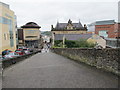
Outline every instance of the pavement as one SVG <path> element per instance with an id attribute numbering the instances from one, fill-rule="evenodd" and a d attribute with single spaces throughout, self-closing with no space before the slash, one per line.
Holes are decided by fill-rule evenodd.
<path id="1" fill-rule="evenodd" d="M 0 60 L 0 90 L 2 89 L 2 62 Z"/>
<path id="2" fill-rule="evenodd" d="M 39 53 L 29 58 L 14 65 L 4 70 L 3 77 L 2 87 L 5 88 L 117 88 L 118 86 L 118 78 L 117 76 L 107 72 L 102 71 L 84 64 L 75 62 L 76 61 L 71 60 L 59 55 L 53 53 L 48 51 L 49 52 L 47 52 L 43 50 L 42 53 Z"/>

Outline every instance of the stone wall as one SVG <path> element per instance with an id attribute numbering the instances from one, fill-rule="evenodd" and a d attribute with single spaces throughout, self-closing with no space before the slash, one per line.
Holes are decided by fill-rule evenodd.
<path id="1" fill-rule="evenodd" d="M 71 59 L 85 63 L 92 66 L 96 66 L 95 67 L 103 69 L 118 75 L 120 75 L 120 73 L 118 69 L 120 67 L 118 67 L 119 65 L 118 64 L 120 61 L 119 62 L 120 56 L 120 49 L 109 49 L 111 48 L 107 49 L 86 49 L 70 48 L 52 48 L 51 50 L 56 53 L 62 55 Z"/>

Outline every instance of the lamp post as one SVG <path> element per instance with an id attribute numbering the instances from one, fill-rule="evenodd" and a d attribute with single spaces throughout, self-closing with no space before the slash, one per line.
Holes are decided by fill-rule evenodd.
<path id="1" fill-rule="evenodd" d="M 65 48 L 65 33 L 63 36 L 63 48 Z"/>
<path id="2" fill-rule="evenodd" d="M 53 41 L 52 39 L 52 46 L 54 46 L 55 40 L 55 33 L 53 31 L 52 37 Z"/>

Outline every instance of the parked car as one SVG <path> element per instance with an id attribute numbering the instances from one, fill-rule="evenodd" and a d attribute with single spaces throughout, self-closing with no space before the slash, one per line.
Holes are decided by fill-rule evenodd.
<path id="1" fill-rule="evenodd" d="M 2 56 L 3 56 L 13 51 L 6 49 L 6 50 L 2 51 Z"/>
<path id="2" fill-rule="evenodd" d="M 18 53 L 14 52 L 12 52 L 8 53 L 8 54 L 3 56 L 5 60 L 7 58 L 12 58 L 20 56 Z"/>
<path id="3" fill-rule="evenodd" d="M 22 46 L 20 47 L 17 48 L 19 49 L 23 49 L 27 47 Z"/>
<path id="4" fill-rule="evenodd" d="M 23 49 L 18 49 L 14 51 L 16 52 L 16 53 L 20 55 L 25 55 L 25 53 Z"/>
<path id="5" fill-rule="evenodd" d="M 33 52 L 35 51 L 31 48 L 27 49 L 31 52 Z"/>
<path id="6" fill-rule="evenodd" d="M 30 54 L 30 52 L 29 48 L 25 48 L 22 50 L 26 53 L 24 54 Z"/>

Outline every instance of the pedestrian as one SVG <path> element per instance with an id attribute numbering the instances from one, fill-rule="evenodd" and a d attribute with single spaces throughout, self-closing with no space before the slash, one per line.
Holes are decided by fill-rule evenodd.
<path id="1" fill-rule="evenodd" d="M 47 46 L 49 50 L 50 47 L 50 44 L 48 42 Z"/>
<path id="2" fill-rule="evenodd" d="M 47 52 L 48 48 L 47 44 L 44 45 L 45 52 Z"/>

